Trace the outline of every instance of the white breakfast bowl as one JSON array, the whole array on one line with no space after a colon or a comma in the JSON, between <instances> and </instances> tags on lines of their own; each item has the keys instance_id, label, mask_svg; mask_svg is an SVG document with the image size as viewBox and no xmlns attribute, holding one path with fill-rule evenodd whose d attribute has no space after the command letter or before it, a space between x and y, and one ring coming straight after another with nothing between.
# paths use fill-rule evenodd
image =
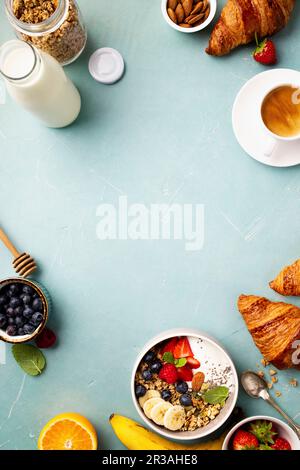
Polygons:
<instances>
[{"instance_id":1,"label":"white breakfast bowl","mask_svg":"<svg viewBox=\"0 0 300 470\"><path fill-rule=\"evenodd\" d=\"M200 439L211 434L221 427L229 418L232 413L237 401L239 384L236 369L231 359L228 354L218 342L206 334L198 330L182 328L178 328L163 332L152 339L145 345L139 354L135 363L131 379L131 393L134 404L139 415L146 424L153 430L164 437L183 441ZM180 336L183 337L188 336L195 343L191 345L194 352L195 350L195 344L199 343L198 349L204 351L200 357L205 357L205 361L209 361L209 367L213 364L211 359L214 358L216 366L221 365L222 369L228 368L228 382L223 384L228 386L230 390L230 394L226 402L219 415L206 426L193 431L170 431L163 427L155 424L152 420L148 419L141 408L135 394L135 376L140 363L147 352L156 345L171 338ZM205 367L208 367L204 361L201 365L201 370L206 372Z\"/></svg>"},{"instance_id":2,"label":"white breakfast bowl","mask_svg":"<svg viewBox=\"0 0 300 470\"><path fill-rule=\"evenodd\" d=\"M227 435L224 441L223 445L222 450L230 450L230 444L233 436L239 429L244 427L248 423L253 422L258 420L269 421L274 423L279 432L279 436L287 440L290 444L293 450L300 450L300 442L298 437L296 434L286 423L279 419L273 417L261 415L262 416L255 416L247 418L241 421L234 426Z\"/></svg>"},{"instance_id":3,"label":"white breakfast bowl","mask_svg":"<svg viewBox=\"0 0 300 470\"><path fill-rule=\"evenodd\" d=\"M206 28L213 20L215 16L217 9L217 0L209 0L210 4L210 13L207 19L201 24L195 27L187 28L181 27L172 21L169 16L167 12L167 6L168 0L162 0L161 7L162 13L165 20L172 28L178 31L185 33L194 33L202 30Z\"/></svg>"}]
</instances>

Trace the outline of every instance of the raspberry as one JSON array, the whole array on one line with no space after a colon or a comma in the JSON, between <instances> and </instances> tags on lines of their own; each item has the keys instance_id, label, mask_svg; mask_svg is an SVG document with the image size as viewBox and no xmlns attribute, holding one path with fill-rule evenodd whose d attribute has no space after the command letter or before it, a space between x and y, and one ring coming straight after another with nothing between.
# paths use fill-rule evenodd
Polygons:
<instances>
[{"instance_id":1,"label":"raspberry","mask_svg":"<svg viewBox=\"0 0 300 470\"><path fill-rule=\"evenodd\" d=\"M174 364L167 363L166 365L165 363L159 373L159 378L164 381L168 383L168 384L172 384L176 382L178 378L177 370Z\"/></svg>"},{"instance_id":2,"label":"raspberry","mask_svg":"<svg viewBox=\"0 0 300 470\"><path fill-rule=\"evenodd\" d=\"M47 328L45 328L36 339L35 341L38 347L42 349L46 349L51 347L56 343L56 339L57 339L55 334L51 329Z\"/></svg>"}]
</instances>

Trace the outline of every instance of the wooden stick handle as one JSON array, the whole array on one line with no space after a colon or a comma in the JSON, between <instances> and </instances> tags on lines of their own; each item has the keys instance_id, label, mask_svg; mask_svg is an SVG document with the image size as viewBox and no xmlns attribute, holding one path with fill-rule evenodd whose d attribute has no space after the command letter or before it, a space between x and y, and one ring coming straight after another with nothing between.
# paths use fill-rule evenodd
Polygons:
<instances>
[{"instance_id":1,"label":"wooden stick handle","mask_svg":"<svg viewBox=\"0 0 300 470\"><path fill-rule=\"evenodd\" d=\"M4 244L12 254L16 259L20 254L18 251L1 228L0 229L0 238Z\"/></svg>"}]
</instances>

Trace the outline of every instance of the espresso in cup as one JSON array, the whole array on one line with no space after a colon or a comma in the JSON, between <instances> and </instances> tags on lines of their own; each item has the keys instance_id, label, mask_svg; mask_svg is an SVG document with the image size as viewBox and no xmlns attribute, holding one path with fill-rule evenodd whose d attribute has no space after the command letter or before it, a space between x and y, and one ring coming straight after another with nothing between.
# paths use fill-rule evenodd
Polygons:
<instances>
[{"instance_id":1,"label":"espresso in cup","mask_svg":"<svg viewBox=\"0 0 300 470\"><path fill-rule=\"evenodd\" d=\"M262 105L261 112L262 118L265 125L272 133L280 137L287 138L294 138L300 135L300 89L289 85L284 85L272 90L265 98Z\"/></svg>"}]
</instances>

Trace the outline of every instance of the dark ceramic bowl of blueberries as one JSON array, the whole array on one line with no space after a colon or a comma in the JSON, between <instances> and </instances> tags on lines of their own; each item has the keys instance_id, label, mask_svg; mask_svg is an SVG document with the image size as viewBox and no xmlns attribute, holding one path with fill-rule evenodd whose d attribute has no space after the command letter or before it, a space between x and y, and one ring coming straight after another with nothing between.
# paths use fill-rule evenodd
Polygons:
<instances>
[{"instance_id":1,"label":"dark ceramic bowl of blueberries","mask_svg":"<svg viewBox=\"0 0 300 470\"><path fill-rule=\"evenodd\" d=\"M21 278L10 278L0 282L0 340L10 343L25 343L31 341L40 334L47 322L51 303L49 295L45 289L40 284L35 281Z\"/></svg>"}]
</instances>

